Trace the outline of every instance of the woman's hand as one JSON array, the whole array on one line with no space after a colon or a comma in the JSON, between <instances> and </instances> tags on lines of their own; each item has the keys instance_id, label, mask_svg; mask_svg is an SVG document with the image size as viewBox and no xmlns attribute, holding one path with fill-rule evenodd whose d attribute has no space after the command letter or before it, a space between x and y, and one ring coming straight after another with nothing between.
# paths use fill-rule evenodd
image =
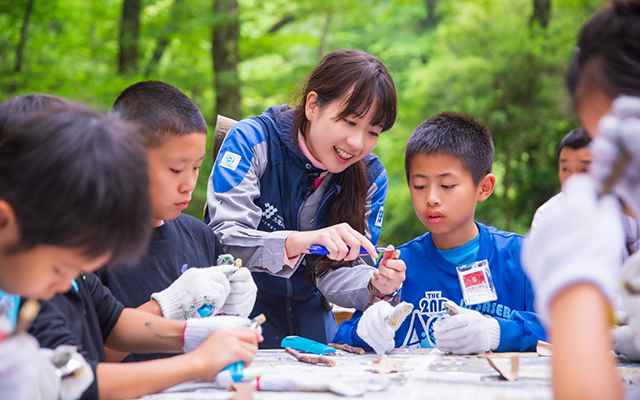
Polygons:
<instances>
[{"instance_id":1,"label":"woman's hand","mask_svg":"<svg viewBox=\"0 0 640 400\"><path fill-rule=\"evenodd\" d=\"M405 274L406 266L404 262L405 261L392 259L394 252L394 247L390 244L385 251L382 259L370 282L373 287L377 289L384 295L394 293L405 279Z\"/></svg>"},{"instance_id":2,"label":"woman's hand","mask_svg":"<svg viewBox=\"0 0 640 400\"><path fill-rule=\"evenodd\" d=\"M288 236L285 242L285 251L288 258L292 258L304 253L309 253L308 248L312 245L321 245L327 248L330 253L326 256L333 260L338 260L353 261L359 257L360 249L363 246L371 256L376 259L378 255L375 247L366 237L355 230L346 223L342 223L325 228L313 231L295 232Z\"/></svg>"}]
</instances>

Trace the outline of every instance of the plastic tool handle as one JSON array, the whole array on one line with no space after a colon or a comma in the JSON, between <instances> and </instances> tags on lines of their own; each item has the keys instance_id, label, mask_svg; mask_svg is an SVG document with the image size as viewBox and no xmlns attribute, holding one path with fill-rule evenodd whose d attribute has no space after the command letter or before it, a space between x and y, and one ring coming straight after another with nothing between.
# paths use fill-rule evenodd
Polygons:
<instances>
[{"instance_id":1,"label":"plastic tool handle","mask_svg":"<svg viewBox=\"0 0 640 400\"><path fill-rule=\"evenodd\" d=\"M325 246L321 245L312 245L308 247L309 253L315 255L327 255L330 253L329 252ZM367 251L364 247L361 247L360 250L359 255L365 256L370 254ZM386 248L380 247L376 247L377 252L384 252ZM349 245L347 247L350 249Z\"/></svg>"}]
</instances>

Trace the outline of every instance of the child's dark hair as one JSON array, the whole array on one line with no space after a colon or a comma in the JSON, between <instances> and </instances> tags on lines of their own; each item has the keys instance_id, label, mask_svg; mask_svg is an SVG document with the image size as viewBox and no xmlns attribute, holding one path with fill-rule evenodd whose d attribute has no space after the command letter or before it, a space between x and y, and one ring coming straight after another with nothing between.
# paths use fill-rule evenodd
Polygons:
<instances>
[{"instance_id":1,"label":"child's dark hair","mask_svg":"<svg viewBox=\"0 0 640 400\"><path fill-rule=\"evenodd\" d=\"M42 245L81 249L88 257L94 258L107 254L111 255L110 264L135 261L144 252L151 232L150 198L145 151L133 126L112 116L107 116L85 107L72 105L49 108L7 129L0 140L0 200L6 201L14 210L20 234L19 243L9 251L20 252Z\"/></svg>"},{"instance_id":2,"label":"child's dark hair","mask_svg":"<svg viewBox=\"0 0 640 400\"><path fill-rule=\"evenodd\" d=\"M206 123L200 110L192 100L178 89L168 84L157 81L146 81L134 84L123 90L113 104L111 112L117 112L124 120L136 122L144 138L144 143L147 148L157 148L163 145L168 136L181 136L197 132L206 134L207 130Z\"/></svg>"},{"instance_id":3,"label":"child's dark hair","mask_svg":"<svg viewBox=\"0 0 640 400\"><path fill-rule=\"evenodd\" d=\"M445 111L426 120L417 127L408 140L405 152L405 168L407 183L410 179L410 166L412 158L417 154L429 155L434 154L444 154L458 158L462 161L464 168L471 173L474 185L478 185L481 179L491 172L494 152L494 147L490 132L487 127L468 116L450 111Z\"/></svg>"},{"instance_id":4,"label":"child's dark hair","mask_svg":"<svg viewBox=\"0 0 640 400\"><path fill-rule=\"evenodd\" d=\"M344 107L335 119L341 119L351 115L364 116L375 106L372 120L367 122L374 126L381 126L383 131L389 130L394 125L397 114L397 98L394 84L390 74L382 62L375 57L363 51L350 49L343 49L330 52L322 59L304 83L300 95L301 103L296 107L293 126L294 138L299 130L304 136L308 122L305 113L306 98L311 91L316 92L319 106L323 108L334 101L345 99ZM361 159L336 176L337 182L341 189L340 194L336 196L328 211L327 226L347 222L354 229L363 234L365 233L366 196L368 188L365 163ZM332 266L328 267L329 260L325 257L317 258L319 262L312 270L312 274L321 277L331 269L351 265L351 262L331 262Z\"/></svg>"},{"instance_id":5,"label":"child's dark hair","mask_svg":"<svg viewBox=\"0 0 640 400\"><path fill-rule=\"evenodd\" d=\"M600 11L581 29L573 59L568 70L566 79L568 90L576 105L582 96L585 89L596 87L609 97L613 99L622 94L640 96L640 1L612 1L612 5Z\"/></svg>"},{"instance_id":6,"label":"child's dark hair","mask_svg":"<svg viewBox=\"0 0 640 400\"><path fill-rule=\"evenodd\" d=\"M0 135L10 127L39 112L52 107L58 107L73 104L68 100L57 96L46 94L41 94L33 94L18 96L0 103Z\"/></svg>"},{"instance_id":7,"label":"child's dark hair","mask_svg":"<svg viewBox=\"0 0 640 400\"><path fill-rule=\"evenodd\" d=\"M564 136L560 143L558 147L557 154L557 160L559 161L560 157L560 153L562 149L566 147L570 148L574 150L578 150L587 147L591 141L591 139L583 128L579 127L572 130Z\"/></svg>"}]
</instances>

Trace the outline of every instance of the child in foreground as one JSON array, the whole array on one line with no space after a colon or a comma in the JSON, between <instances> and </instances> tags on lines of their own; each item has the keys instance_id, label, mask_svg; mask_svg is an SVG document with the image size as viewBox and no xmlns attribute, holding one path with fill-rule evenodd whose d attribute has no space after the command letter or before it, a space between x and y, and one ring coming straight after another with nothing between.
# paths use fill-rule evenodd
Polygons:
<instances>
[{"instance_id":1,"label":"child in foreground","mask_svg":"<svg viewBox=\"0 0 640 400\"><path fill-rule=\"evenodd\" d=\"M203 222L182 212L188 205L197 182L200 166L206 153L207 125L197 105L177 88L163 82L148 81L137 83L125 89L116 99L111 112L137 125L147 151L148 168L150 183L153 234L147 252L135 267L105 269L97 272L103 283L125 307L138 308L171 319L187 319L204 306L211 306L211 316L220 313L246 318L253 308L257 289L248 269L242 268L231 275L234 266L213 267L222 253L222 247L214 232ZM166 357L166 354L134 354L125 361L139 361ZM107 353L111 362L123 357Z\"/></svg>"},{"instance_id":2,"label":"child in foreground","mask_svg":"<svg viewBox=\"0 0 640 400\"><path fill-rule=\"evenodd\" d=\"M451 112L443 112L423 122L412 134L406 146L405 169L415 213L430 232L398 247L401 258L407 265L407 275L399 300L413 304L413 311L395 333L385 321L394 311L390 304L379 302L363 313L356 312L352 319L341 324L334 342L369 347L379 353L402 347L437 347L442 351L457 354L477 354L486 351L530 351L535 349L538 340L545 339L544 331L533 311L533 291L520 265L520 248L524 238L516 233L504 232L473 220L477 201L485 201L494 189L495 177L491 172L494 148L490 133L485 127L469 117ZM459 267L480 262L480 267L466 270ZM445 318L445 303L455 315ZM473 305L467 304L465 299L473 300ZM494 286L488 284L490 274Z\"/></svg>"},{"instance_id":3,"label":"child in foreground","mask_svg":"<svg viewBox=\"0 0 640 400\"><path fill-rule=\"evenodd\" d=\"M574 56L567 73L567 84L577 115L593 142L590 148L593 154L592 176L573 176L563 186L564 197L547 220L531 233L523 252L523 262L536 292L536 310L547 325L554 348L552 381L555 399L623 399L624 395L621 378L616 370L617 361L612 352L611 331L614 299L620 288L620 247L624 246L624 228L621 222L621 203L636 217L640 216L640 187L638 177L640 169L640 37L640 2L619 0L599 11L580 31ZM640 256L637 251L626 262L622 275L629 325L636 333L636 344L640 344Z\"/></svg>"},{"instance_id":4,"label":"child in foreground","mask_svg":"<svg viewBox=\"0 0 640 400\"><path fill-rule=\"evenodd\" d=\"M59 97L49 95L36 94L17 97L0 103L0 294L2 329L8 336L0 340L0 392L3 398L20 399L74 399L80 396L94 379L91 369L82 356L73 348L52 346L54 350L39 349L36 339L23 332L15 332L18 295L36 299L50 299L57 292L66 292L78 274L91 272L105 264L133 261L144 251L150 233L148 203L149 197L144 150L138 140L127 132L133 128L126 123L79 106ZM61 379L53 362L66 353L83 366L83 373Z\"/></svg>"}]
</instances>

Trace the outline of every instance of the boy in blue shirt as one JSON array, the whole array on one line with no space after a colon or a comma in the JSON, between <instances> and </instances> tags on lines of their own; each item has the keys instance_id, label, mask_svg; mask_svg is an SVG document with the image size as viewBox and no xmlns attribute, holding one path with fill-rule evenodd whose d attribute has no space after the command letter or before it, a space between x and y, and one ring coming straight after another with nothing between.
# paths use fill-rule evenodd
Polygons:
<instances>
[{"instance_id":1,"label":"boy in blue shirt","mask_svg":"<svg viewBox=\"0 0 640 400\"><path fill-rule=\"evenodd\" d=\"M486 127L469 117L451 112L444 112L424 121L414 132L406 145L405 169L415 213L429 232L399 247L400 257L408 266L400 300L412 304L414 309L395 333L385 321L393 314L393 307L385 303L376 303L363 314L359 312L340 326L334 342L374 348L379 353L398 347L437 347L442 351L457 354L477 354L486 351L534 351L538 340L544 340L545 332L533 311L533 290L520 265L520 250L523 240L521 235L504 231L473 221L477 201L485 201L494 189L495 177L491 172L494 148L490 133ZM454 315L445 317L445 303ZM459 268L479 261L478 265L468 268Z\"/></svg>"}]
</instances>

